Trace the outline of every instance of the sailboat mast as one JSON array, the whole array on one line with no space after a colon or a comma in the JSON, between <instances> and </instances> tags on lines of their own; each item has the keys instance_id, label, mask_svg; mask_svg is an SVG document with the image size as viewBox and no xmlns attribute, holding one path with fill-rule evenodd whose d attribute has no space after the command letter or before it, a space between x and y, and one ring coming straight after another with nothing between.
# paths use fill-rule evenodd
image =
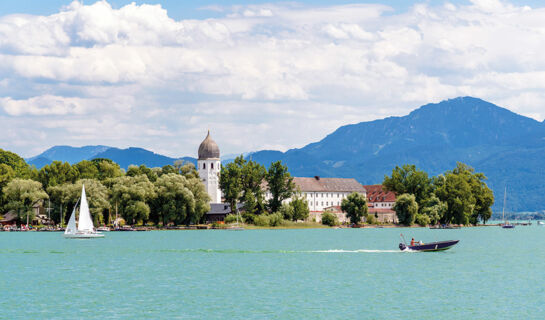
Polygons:
<instances>
[{"instance_id":1,"label":"sailboat mast","mask_svg":"<svg viewBox=\"0 0 545 320\"><path fill-rule=\"evenodd\" d=\"M502 218L505 222L505 213L506 197L506 193L507 187L505 187L504 196L503 210L502 213Z\"/></svg>"}]
</instances>

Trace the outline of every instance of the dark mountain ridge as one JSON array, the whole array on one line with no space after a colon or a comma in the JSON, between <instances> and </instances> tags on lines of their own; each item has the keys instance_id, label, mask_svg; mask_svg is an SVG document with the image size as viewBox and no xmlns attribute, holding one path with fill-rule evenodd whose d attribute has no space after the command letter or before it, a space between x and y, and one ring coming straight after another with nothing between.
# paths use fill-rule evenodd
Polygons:
<instances>
[{"instance_id":1,"label":"dark mountain ridge","mask_svg":"<svg viewBox=\"0 0 545 320\"><path fill-rule=\"evenodd\" d=\"M394 117L342 126L318 142L310 144L300 149L292 149L285 152L261 151L252 154L252 159L266 165L275 160L281 160L287 164L292 174L296 176L353 177L363 184L381 183L385 174L390 174L393 167L407 163L413 164L433 175L452 169L458 161L469 164L489 178L488 184L494 189L497 199L501 198L503 188L507 185L512 191L508 193L508 210L525 211L545 210L545 204L539 199L545 190L545 186L540 186L545 180L545 128L544 123L517 114L480 99L469 97L461 97L423 106L403 117Z\"/></svg>"}]
</instances>

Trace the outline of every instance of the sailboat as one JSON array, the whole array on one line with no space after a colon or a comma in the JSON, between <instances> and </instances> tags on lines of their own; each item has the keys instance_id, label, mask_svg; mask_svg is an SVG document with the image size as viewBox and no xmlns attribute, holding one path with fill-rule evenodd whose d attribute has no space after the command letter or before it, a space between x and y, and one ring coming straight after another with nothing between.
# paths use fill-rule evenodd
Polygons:
<instances>
[{"instance_id":1,"label":"sailboat","mask_svg":"<svg viewBox=\"0 0 545 320\"><path fill-rule=\"evenodd\" d=\"M64 235L65 238L77 238L81 239L92 238L101 238L105 236L101 233L97 232L94 227L91 217L88 204L86 197L84 184L82 187L79 221L76 225L76 210L78 203L75 205L68 222Z\"/></svg>"},{"instance_id":2,"label":"sailboat","mask_svg":"<svg viewBox=\"0 0 545 320\"><path fill-rule=\"evenodd\" d=\"M502 224L501 225L502 228L507 229L512 229L515 227L514 225L509 223L509 222L505 220L505 212L506 196L506 192L507 188L506 186L504 193L504 199L502 215L502 220L504 220L504 223Z\"/></svg>"}]
</instances>

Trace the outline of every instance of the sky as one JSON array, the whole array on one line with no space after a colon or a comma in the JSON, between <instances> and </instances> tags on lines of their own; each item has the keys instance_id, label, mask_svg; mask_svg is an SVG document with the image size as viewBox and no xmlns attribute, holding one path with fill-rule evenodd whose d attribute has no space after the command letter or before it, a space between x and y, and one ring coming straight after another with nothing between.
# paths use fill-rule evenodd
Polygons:
<instances>
[{"instance_id":1,"label":"sky","mask_svg":"<svg viewBox=\"0 0 545 320\"><path fill-rule=\"evenodd\" d=\"M0 147L29 158L55 145L106 145L123 148L140 147L173 157L194 156L208 129L224 154L270 149L283 151L320 140L342 125L404 115L424 104L462 96L478 97L539 121L545 119L545 40L545 10L539 1L474 0L470 1L327 1L323 0L290 2L253 1L127 1L121 0L99 1L22 0L0 1Z\"/></svg>"}]
</instances>

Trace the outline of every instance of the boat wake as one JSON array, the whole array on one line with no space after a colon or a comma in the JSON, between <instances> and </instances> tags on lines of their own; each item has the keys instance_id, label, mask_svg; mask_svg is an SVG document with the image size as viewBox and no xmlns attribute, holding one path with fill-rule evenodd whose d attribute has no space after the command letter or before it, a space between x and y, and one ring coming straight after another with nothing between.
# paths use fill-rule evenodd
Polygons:
<instances>
[{"instance_id":1,"label":"boat wake","mask_svg":"<svg viewBox=\"0 0 545 320\"><path fill-rule=\"evenodd\" d=\"M304 252L315 253L398 253L402 251L396 250L379 250L367 249L349 250L337 249L333 249L331 250L322 250L306 251Z\"/></svg>"},{"instance_id":2,"label":"boat wake","mask_svg":"<svg viewBox=\"0 0 545 320\"><path fill-rule=\"evenodd\" d=\"M341 249L319 250L248 250L226 249L167 249L165 250L160 250L161 252L182 253L209 253L232 254L241 254L239 253L248 254L288 254L323 253L398 253L403 251L397 250L379 250L367 249L347 250Z\"/></svg>"}]
</instances>

